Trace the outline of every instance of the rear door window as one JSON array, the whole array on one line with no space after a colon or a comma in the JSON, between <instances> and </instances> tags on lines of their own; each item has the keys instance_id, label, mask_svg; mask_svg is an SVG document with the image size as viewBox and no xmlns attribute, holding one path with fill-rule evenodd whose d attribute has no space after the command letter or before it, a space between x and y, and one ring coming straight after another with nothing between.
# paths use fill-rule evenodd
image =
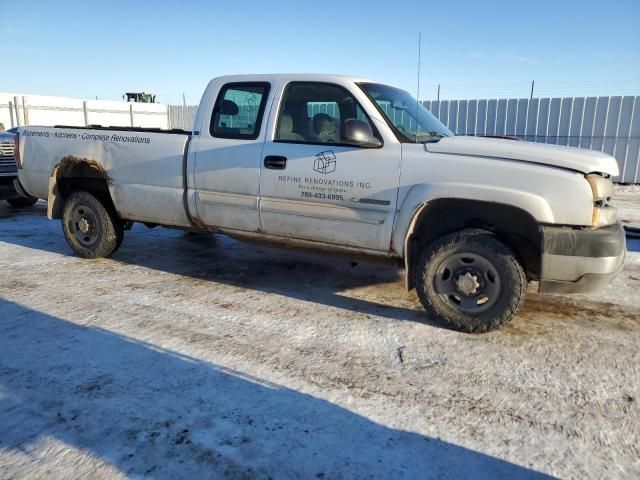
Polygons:
<instances>
[{"instance_id":1,"label":"rear door window","mask_svg":"<svg viewBox=\"0 0 640 480\"><path fill-rule=\"evenodd\" d=\"M262 120L269 91L270 85L262 82L258 83L234 83L223 85L215 104L210 125L210 132L213 137L243 139L252 140L259 136Z\"/></svg>"}]
</instances>

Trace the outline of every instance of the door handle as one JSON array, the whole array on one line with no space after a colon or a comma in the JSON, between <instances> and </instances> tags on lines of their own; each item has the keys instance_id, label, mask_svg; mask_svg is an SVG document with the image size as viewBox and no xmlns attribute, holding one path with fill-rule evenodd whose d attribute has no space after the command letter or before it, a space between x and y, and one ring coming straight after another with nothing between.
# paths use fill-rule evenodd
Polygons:
<instances>
[{"instance_id":1,"label":"door handle","mask_svg":"<svg viewBox=\"0 0 640 480\"><path fill-rule=\"evenodd\" d=\"M283 170L286 168L287 158L283 156L268 155L264 159L264 164L265 168L277 170Z\"/></svg>"}]
</instances>

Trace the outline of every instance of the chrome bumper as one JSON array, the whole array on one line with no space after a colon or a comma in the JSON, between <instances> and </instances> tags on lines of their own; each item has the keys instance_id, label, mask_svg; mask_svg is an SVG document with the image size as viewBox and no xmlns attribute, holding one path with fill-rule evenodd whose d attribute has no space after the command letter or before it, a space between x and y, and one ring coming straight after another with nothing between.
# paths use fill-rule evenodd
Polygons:
<instances>
[{"instance_id":1,"label":"chrome bumper","mask_svg":"<svg viewBox=\"0 0 640 480\"><path fill-rule=\"evenodd\" d=\"M541 259L541 271L539 287L539 291L543 293L584 293L596 290L607 285L619 272L623 267L626 251L626 242L624 230L620 222L609 226L591 230L562 227L543 227L543 251Z\"/></svg>"}]
</instances>

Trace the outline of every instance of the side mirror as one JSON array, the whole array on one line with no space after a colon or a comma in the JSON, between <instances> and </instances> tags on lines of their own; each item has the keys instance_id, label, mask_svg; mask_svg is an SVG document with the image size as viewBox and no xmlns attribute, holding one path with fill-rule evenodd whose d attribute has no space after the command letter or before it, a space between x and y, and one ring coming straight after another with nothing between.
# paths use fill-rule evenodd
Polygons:
<instances>
[{"instance_id":1,"label":"side mirror","mask_svg":"<svg viewBox=\"0 0 640 480\"><path fill-rule=\"evenodd\" d=\"M394 99L391 105L393 109L403 111L407 109L407 105L401 100L397 99Z\"/></svg>"},{"instance_id":2,"label":"side mirror","mask_svg":"<svg viewBox=\"0 0 640 480\"><path fill-rule=\"evenodd\" d=\"M366 147L377 147L381 146L381 142L374 136L371 125L367 122L355 119L345 119L343 127L343 140L350 143Z\"/></svg>"}]
</instances>

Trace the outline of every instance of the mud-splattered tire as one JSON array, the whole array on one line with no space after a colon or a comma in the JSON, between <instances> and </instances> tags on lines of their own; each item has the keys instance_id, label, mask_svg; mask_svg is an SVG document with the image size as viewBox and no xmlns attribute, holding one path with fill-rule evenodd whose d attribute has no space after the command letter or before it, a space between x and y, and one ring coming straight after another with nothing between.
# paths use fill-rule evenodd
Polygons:
<instances>
[{"instance_id":1,"label":"mud-splattered tire","mask_svg":"<svg viewBox=\"0 0 640 480\"><path fill-rule=\"evenodd\" d=\"M416 287L419 299L430 317L447 323L457 330L472 333L480 333L494 330L509 322L515 315L523 302L527 285L525 273L511 249L486 230L467 229L440 237L427 246L421 256L416 267Z\"/></svg>"},{"instance_id":2,"label":"mud-splattered tire","mask_svg":"<svg viewBox=\"0 0 640 480\"><path fill-rule=\"evenodd\" d=\"M12 207L17 208L28 207L34 205L38 200L37 198L33 197L20 197L16 198L8 199L7 201Z\"/></svg>"},{"instance_id":3,"label":"mud-splattered tire","mask_svg":"<svg viewBox=\"0 0 640 480\"><path fill-rule=\"evenodd\" d=\"M120 245L124 236L124 224L117 216L111 207L107 205L91 193L84 191L77 191L69 195L64 205L62 223L64 235L72 250L79 256L85 258L94 258L107 257L114 253Z\"/></svg>"}]
</instances>

